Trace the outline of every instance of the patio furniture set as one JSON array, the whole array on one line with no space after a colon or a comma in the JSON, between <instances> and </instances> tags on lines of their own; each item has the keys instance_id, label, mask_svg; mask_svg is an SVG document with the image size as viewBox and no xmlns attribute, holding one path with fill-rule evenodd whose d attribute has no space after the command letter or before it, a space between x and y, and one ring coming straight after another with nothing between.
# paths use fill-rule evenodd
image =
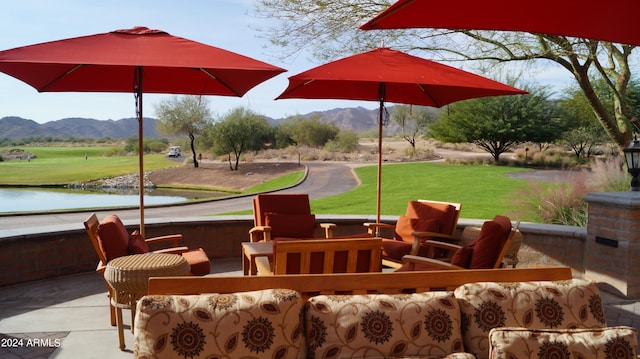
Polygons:
<instances>
[{"instance_id":1,"label":"patio furniture set","mask_svg":"<svg viewBox=\"0 0 640 359\"><path fill-rule=\"evenodd\" d=\"M254 227L249 232L250 241L242 243L243 277L208 278L210 263L204 251L179 247L180 236L164 236L160 240L170 240L175 248L150 253L145 244L159 239L143 240L137 232L129 234L116 215L108 216L100 224L94 214L84 223L100 259L97 271L103 273L110 297L113 324L117 324L121 349L125 349L121 309L131 309L136 357L206 357L218 355L232 358L269 353L279 357L442 357L455 358L491 355L545 345L541 340L563 341L573 348L573 340L595 337L630 343L629 351L636 352L635 330L627 328L606 328L603 321L596 322L580 317L580 323L560 318L562 325L527 321L533 310L543 313L547 308L532 307L533 299L520 304L522 296L543 297L543 292L550 292L554 301L565 300L561 306L577 306L574 293L591 293L593 303L582 305L580 315L597 312L599 303L596 284L572 279L569 268L491 270L503 266L503 259L519 231L507 217L499 216L477 228L463 232L465 240L456 245L454 236L461 205L423 200L409 202L405 215L400 217L395 226L378 223L365 225L368 231L359 235L334 236L335 225L328 223L317 225L306 195L261 194L254 198ZM463 310L465 301L477 301L482 291L497 296L500 308L481 308L498 311L472 314L492 316L508 307L510 321L503 321L481 333L465 333L474 318ZM425 319L420 325L407 320L437 312L439 319ZM599 351L607 341L578 349ZM382 238L382 229L393 230L393 238ZM524 283L532 281L564 280L558 283ZM434 336L434 330L444 330L447 338ZM125 248L114 251L113 237ZM487 281L511 283L505 284L468 284ZM256 346L264 334L271 338ZM464 291L479 287L483 289L469 294ZM382 329L388 332L382 334L368 331ZM147 293L169 295L146 297ZM339 299L332 295L350 293ZM407 317L409 308L416 313ZM390 268L382 272L382 263ZM529 288L521 292L512 288ZM314 337L324 330L322 338ZM316 231L325 237L315 237Z\"/></svg>"}]
</instances>

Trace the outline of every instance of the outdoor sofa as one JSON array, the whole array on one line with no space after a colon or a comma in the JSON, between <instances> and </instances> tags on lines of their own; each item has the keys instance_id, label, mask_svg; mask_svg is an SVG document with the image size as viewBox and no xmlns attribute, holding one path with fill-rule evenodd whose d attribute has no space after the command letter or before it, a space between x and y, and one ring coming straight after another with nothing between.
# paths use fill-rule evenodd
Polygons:
<instances>
[{"instance_id":1,"label":"outdoor sofa","mask_svg":"<svg viewBox=\"0 0 640 359\"><path fill-rule=\"evenodd\" d=\"M419 272L256 276L250 277L212 277L150 278L149 295L141 299L136 309L134 357L141 358L473 358L545 358L570 352L573 358L635 358L637 350L637 332L632 327L607 327L597 285L585 280L573 279L569 267L550 268L469 270Z\"/></svg>"}]
</instances>

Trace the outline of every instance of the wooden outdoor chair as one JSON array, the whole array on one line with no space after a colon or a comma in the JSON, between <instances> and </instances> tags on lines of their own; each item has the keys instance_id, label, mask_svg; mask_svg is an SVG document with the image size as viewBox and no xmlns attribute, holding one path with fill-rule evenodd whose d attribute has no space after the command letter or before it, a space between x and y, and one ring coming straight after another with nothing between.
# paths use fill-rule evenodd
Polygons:
<instances>
[{"instance_id":1,"label":"wooden outdoor chair","mask_svg":"<svg viewBox=\"0 0 640 359\"><path fill-rule=\"evenodd\" d=\"M306 274L339 273L381 272L381 238L351 238L349 239L326 239L304 240L279 240L273 241L273 256L271 260L267 257L259 257L255 259L259 275L286 274Z\"/></svg>"},{"instance_id":2,"label":"wooden outdoor chair","mask_svg":"<svg viewBox=\"0 0 640 359\"><path fill-rule=\"evenodd\" d=\"M210 262L208 257L202 249L191 250L187 247L178 245L183 238L182 234L176 234L144 239L135 231L131 234L128 233L123 223L117 215L109 215L100 222L94 212L83 222L87 233L98 256L99 262L96 268L96 272L103 274L109 261L116 258L132 254L140 254L149 252L149 245L169 243L172 247L153 251L155 253L170 253L182 255L191 266L192 275L204 275L210 273ZM112 327L116 325L116 308L111 304L112 288L105 282L108 291L110 307L110 318ZM135 314L132 312L132 319Z\"/></svg>"},{"instance_id":3,"label":"wooden outdoor chair","mask_svg":"<svg viewBox=\"0 0 640 359\"><path fill-rule=\"evenodd\" d=\"M493 220L484 222L477 238L467 245L463 246L435 241L426 241L424 245L431 247L431 257L436 250L447 251L447 256L437 258L408 255L403 258L405 264L397 271L422 271L456 269L493 269L502 267L505 254L511 245L515 235L519 232L519 220L513 227L509 218L504 216L496 216Z\"/></svg>"},{"instance_id":4,"label":"wooden outdoor chair","mask_svg":"<svg viewBox=\"0 0 640 359\"><path fill-rule=\"evenodd\" d=\"M278 238L288 238L311 239L315 237L315 215L311 214L308 194L258 194L253 200L254 227L249 232L251 242L268 241ZM324 238L332 238L332 230L335 224L327 223L322 223L318 225L324 229L325 234Z\"/></svg>"},{"instance_id":5,"label":"wooden outdoor chair","mask_svg":"<svg viewBox=\"0 0 640 359\"><path fill-rule=\"evenodd\" d=\"M419 245L427 240L437 240L451 242L455 240L454 236L462 204L427 200L408 201L407 209L404 216L400 216L395 225L383 223L364 223L370 236L380 236L380 230L393 230L393 238L382 238L382 264L388 267L399 268L403 265L402 258L407 255L427 256L428 248Z\"/></svg>"}]
</instances>

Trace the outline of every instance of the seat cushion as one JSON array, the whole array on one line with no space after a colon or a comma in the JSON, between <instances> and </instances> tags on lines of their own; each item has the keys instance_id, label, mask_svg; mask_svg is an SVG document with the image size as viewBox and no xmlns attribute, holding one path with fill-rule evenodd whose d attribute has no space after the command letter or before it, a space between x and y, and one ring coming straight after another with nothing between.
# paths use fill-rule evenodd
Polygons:
<instances>
[{"instance_id":1,"label":"seat cushion","mask_svg":"<svg viewBox=\"0 0 640 359\"><path fill-rule=\"evenodd\" d=\"M313 238L315 229L315 215L309 214L286 214L270 212L266 214L266 225L271 227L271 238L281 237L298 238Z\"/></svg>"},{"instance_id":2,"label":"seat cushion","mask_svg":"<svg viewBox=\"0 0 640 359\"><path fill-rule=\"evenodd\" d=\"M98 227L98 240L100 248L104 254L107 262L115 258L128 255L129 234L118 216L114 215L109 215L103 219L103 220Z\"/></svg>"},{"instance_id":3,"label":"seat cushion","mask_svg":"<svg viewBox=\"0 0 640 359\"><path fill-rule=\"evenodd\" d=\"M138 230L134 230L129 236L128 247L128 255L137 254L143 254L149 252L149 248L148 245Z\"/></svg>"},{"instance_id":4,"label":"seat cushion","mask_svg":"<svg viewBox=\"0 0 640 359\"><path fill-rule=\"evenodd\" d=\"M474 242L473 252L468 268L473 269L488 269L493 268L498 255L504 244L507 238L505 234L505 230L503 224L495 221L487 221L482 226L479 236Z\"/></svg>"},{"instance_id":5,"label":"seat cushion","mask_svg":"<svg viewBox=\"0 0 640 359\"><path fill-rule=\"evenodd\" d=\"M386 259L391 259L396 261L400 261L404 255L408 255L412 247L411 243L400 241L393 239L382 239L382 257Z\"/></svg>"},{"instance_id":6,"label":"seat cushion","mask_svg":"<svg viewBox=\"0 0 640 359\"><path fill-rule=\"evenodd\" d=\"M181 253L181 254L188 262L191 268L191 274L199 276L206 275L210 273L211 269L210 261L207 255L202 248L197 248L199 249L191 250Z\"/></svg>"},{"instance_id":7,"label":"seat cushion","mask_svg":"<svg viewBox=\"0 0 640 359\"><path fill-rule=\"evenodd\" d=\"M457 221L457 210L455 206L447 203L438 203L418 201L409 201L405 214L406 216L411 218L434 219L440 224L439 232L448 235L453 235Z\"/></svg>"},{"instance_id":8,"label":"seat cushion","mask_svg":"<svg viewBox=\"0 0 640 359\"><path fill-rule=\"evenodd\" d=\"M580 278L562 281L543 281L508 283L487 282L471 283L459 286L454 292L459 304L463 319L462 332L465 343L465 351L476 355L478 359L488 358L488 335L491 329L498 327L521 327L541 329L598 328L607 326L599 290L595 283Z\"/></svg>"},{"instance_id":9,"label":"seat cushion","mask_svg":"<svg viewBox=\"0 0 640 359\"><path fill-rule=\"evenodd\" d=\"M637 332L635 328L624 326L589 329L537 329L515 328L500 328L492 329L489 334L490 349L489 358L493 359L504 358L577 358L603 359L608 358L635 359L637 354Z\"/></svg>"},{"instance_id":10,"label":"seat cushion","mask_svg":"<svg viewBox=\"0 0 640 359\"><path fill-rule=\"evenodd\" d=\"M414 239L412 233L418 231L439 233L440 227L440 222L436 219L428 219L412 218L405 216L399 216L395 228L394 238L399 241L405 241L403 242L413 243Z\"/></svg>"},{"instance_id":11,"label":"seat cushion","mask_svg":"<svg viewBox=\"0 0 640 359\"><path fill-rule=\"evenodd\" d=\"M308 350L307 358L365 358L426 357L440 358L450 353L464 351L460 328L460 315L458 303L450 292L435 292L390 295L382 294L360 295L318 295L308 299L304 319Z\"/></svg>"},{"instance_id":12,"label":"seat cushion","mask_svg":"<svg viewBox=\"0 0 640 359\"><path fill-rule=\"evenodd\" d=\"M255 226L259 226L266 225L266 214L269 213L296 214L311 214L308 194L258 194L253 201Z\"/></svg>"},{"instance_id":13,"label":"seat cushion","mask_svg":"<svg viewBox=\"0 0 640 359\"><path fill-rule=\"evenodd\" d=\"M450 263L464 268L469 268L470 266L472 257L474 250L475 243L471 243L458 249L453 255L451 259Z\"/></svg>"},{"instance_id":14,"label":"seat cushion","mask_svg":"<svg viewBox=\"0 0 640 359\"><path fill-rule=\"evenodd\" d=\"M138 303L136 310L134 334L133 357L138 358L270 358L293 359L301 358L304 346L303 329L301 318L303 302L299 293L286 289L267 289L265 290L227 294L213 294L164 296L160 295L143 297Z\"/></svg>"}]
</instances>

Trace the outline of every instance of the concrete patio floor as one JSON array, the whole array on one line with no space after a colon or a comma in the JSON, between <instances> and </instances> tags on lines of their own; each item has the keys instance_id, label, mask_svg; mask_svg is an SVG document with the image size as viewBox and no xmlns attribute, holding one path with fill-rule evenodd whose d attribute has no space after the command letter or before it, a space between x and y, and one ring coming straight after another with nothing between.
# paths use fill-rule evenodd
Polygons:
<instances>
[{"instance_id":1,"label":"concrete patio floor","mask_svg":"<svg viewBox=\"0 0 640 359\"><path fill-rule=\"evenodd\" d=\"M85 273L14 285L0 288L0 355L0 359L31 358L132 358L133 338L130 329L130 316L128 311L124 311L126 352L118 349L117 329L110 325L108 301L104 282L100 275L94 272ZM627 300L602 292L607 324L611 326L618 325L627 325L640 329L640 300ZM242 275L240 258L212 259L212 275Z\"/></svg>"}]
</instances>

